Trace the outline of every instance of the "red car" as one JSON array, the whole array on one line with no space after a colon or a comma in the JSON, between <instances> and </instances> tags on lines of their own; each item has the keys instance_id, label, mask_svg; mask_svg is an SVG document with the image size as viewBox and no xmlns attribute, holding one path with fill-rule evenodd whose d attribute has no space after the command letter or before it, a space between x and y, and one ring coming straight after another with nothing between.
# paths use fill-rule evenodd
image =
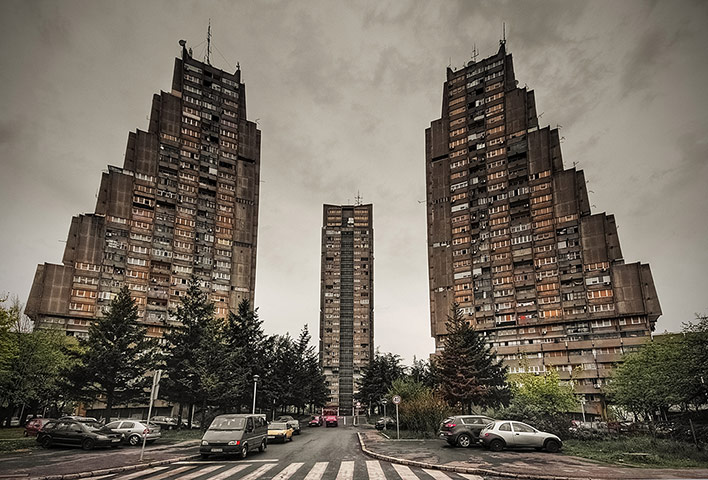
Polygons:
<instances>
[{"instance_id":1,"label":"red car","mask_svg":"<svg viewBox=\"0 0 708 480\"><path fill-rule=\"evenodd\" d=\"M329 426L337 427L338 425L338 420L336 415L326 415L325 418L325 423L326 427L331 427Z\"/></svg>"},{"instance_id":2,"label":"red car","mask_svg":"<svg viewBox=\"0 0 708 480\"><path fill-rule=\"evenodd\" d=\"M324 421L322 416L313 416L311 420L309 421L308 426L311 427L318 427L323 425Z\"/></svg>"},{"instance_id":3,"label":"red car","mask_svg":"<svg viewBox=\"0 0 708 480\"><path fill-rule=\"evenodd\" d=\"M42 429L44 425L54 419L46 418L33 418L28 421L25 426L24 436L37 436L38 432Z\"/></svg>"}]
</instances>

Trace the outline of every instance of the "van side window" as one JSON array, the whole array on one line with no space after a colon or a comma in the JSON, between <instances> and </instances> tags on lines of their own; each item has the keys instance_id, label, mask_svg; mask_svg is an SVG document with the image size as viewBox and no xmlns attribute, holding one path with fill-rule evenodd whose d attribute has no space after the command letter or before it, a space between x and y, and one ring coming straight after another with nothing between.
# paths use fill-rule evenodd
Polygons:
<instances>
[{"instance_id":1,"label":"van side window","mask_svg":"<svg viewBox=\"0 0 708 480\"><path fill-rule=\"evenodd\" d=\"M253 418L251 417L250 416L247 420L247 430L251 430L251 432L254 428Z\"/></svg>"}]
</instances>

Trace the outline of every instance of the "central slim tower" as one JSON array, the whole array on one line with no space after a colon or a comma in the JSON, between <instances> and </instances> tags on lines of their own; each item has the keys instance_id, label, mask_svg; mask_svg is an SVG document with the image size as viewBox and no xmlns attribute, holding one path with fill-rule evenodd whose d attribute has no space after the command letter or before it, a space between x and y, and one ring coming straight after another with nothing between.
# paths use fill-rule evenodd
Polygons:
<instances>
[{"instance_id":1,"label":"central slim tower","mask_svg":"<svg viewBox=\"0 0 708 480\"><path fill-rule=\"evenodd\" d=\"M353 406L353 396L357 390L357 382L361 377L362 369L368 365L373 353L373 205L324 205L322 237L320 327L320 362L324 372L329 393L328 408L339 408L342 414L350 413Z\"/></svg>"}]
</instances>

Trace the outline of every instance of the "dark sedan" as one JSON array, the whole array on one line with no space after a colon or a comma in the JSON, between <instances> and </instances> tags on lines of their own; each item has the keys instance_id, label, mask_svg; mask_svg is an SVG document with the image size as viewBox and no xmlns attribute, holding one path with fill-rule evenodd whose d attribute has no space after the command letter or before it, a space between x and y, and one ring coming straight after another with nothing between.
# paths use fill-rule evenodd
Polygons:
<instances>
[{"instance_id":1,"label":"dark sedan","mask_svg":"<svg viewBox=\"0 0 708 480\"><path fill-rule=\"evenodd\" d=\"M392 429L396 428L396 421L391 417L382 417L375 423L375 428L379 430L388 429Z\"/></svg>"},{"instance_id":2,"label":"dark sedan","mask_svg":"<svg viewBox=\"0 0 708 480\"><path fill-rule=\"evenodd\" d=\"M48 422L38 433L37 440L44 448L48 448L54 445L73 446L78 446L86 450L90 450L96 447L118 447L123 439L123 435L106 428L94 428L82 422L71 420L60 420Z\"/></svg>"},{"instance_id":3,"label":"dark sedan","mask_svg":"<svg viewBox=\"0 0 708 480\"><path fill-rule=\"evenodd\" d=\"M485 416L475 415L462 415L447 418L440 424L439 438L445 440L452 446L468 447L480 443L480 431L487 425L495 421L493 419Z\"/></svg>"}]
</instances>

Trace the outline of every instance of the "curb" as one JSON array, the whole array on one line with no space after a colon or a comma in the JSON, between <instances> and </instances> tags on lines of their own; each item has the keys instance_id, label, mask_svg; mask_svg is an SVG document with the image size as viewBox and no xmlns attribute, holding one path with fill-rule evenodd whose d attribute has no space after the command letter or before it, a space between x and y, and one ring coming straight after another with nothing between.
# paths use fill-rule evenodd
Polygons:
<instances>
[{"instance_id":1,"label":"curb","mask_svg":"<svg viewBox=\"0 0 708 480\"><path fill-rule=\"evenodd\" d=\"M498 477L528 480L593 480L592 478L586 477L574 477L547 475L516 474L507 472L500 472L493 470L471 467L452 466L446 465L432 464L418 461L401 459L381 454L367 449L361 435L358 431L357 434L361 449L365 454L374 458L392 463L429 469L438 470L477 475L489 475Z\"/></svg>"},{"instance_id":2,"label":"curb","mask_svg":"<svg viewBox=\"0 0 708 480\"><path fill-rule=\"evenodd\" d=\"M83 472L71 474L56 475L52 475L37 477L29 477L29 480L70 480L94 477L115 473L125 472L154 467L172 463L200 458L200 455L190 455L155 461L144 464L116 467L88 472Z\"/></svg>"}]
</instances>

